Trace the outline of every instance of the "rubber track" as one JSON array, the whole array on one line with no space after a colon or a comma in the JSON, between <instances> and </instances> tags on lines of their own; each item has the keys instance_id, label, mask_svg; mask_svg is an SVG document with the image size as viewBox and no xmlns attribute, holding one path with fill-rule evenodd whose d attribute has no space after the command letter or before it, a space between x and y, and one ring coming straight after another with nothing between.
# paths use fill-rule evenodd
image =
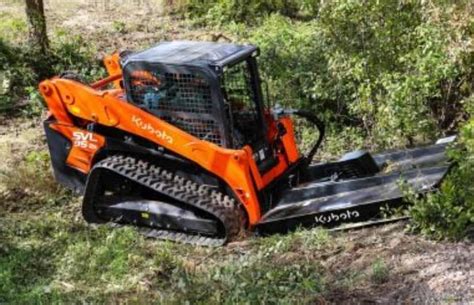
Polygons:
<instances>
[{"instance_id":1,"label":"rubber track","mask_svg":"<svg viewBox=\"0 0 474 305\"><path fill-rule=\"evenodd\" d=\"M146 236L161 239L197 245L210 246L222 246L233 238L239 234L242 225L240 213L234 199L205 185L200 185L192 181L179 176L173 173L148 162L128 156L117 155L106 158L95 165L93 170L108 170L125 177L137 183L161 193L181 202L191 205L216 217L221 223L225 231L224 237L212 237L160 229L142 227L138 227L140 232Z\"/></svg>"}]
</instances>

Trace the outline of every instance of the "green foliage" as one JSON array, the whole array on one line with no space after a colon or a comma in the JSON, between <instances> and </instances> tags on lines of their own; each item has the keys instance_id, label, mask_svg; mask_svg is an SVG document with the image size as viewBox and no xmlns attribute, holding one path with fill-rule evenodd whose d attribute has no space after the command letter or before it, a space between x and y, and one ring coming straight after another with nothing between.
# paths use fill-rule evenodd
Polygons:
<instances>
[{"instance_id":1,"label":"green foliage","mask_svg":"<svg viewBox=\"0 0 474 305\"><path fill-rule=\"evenodd\" d=\"M371 272L370 276L372 281L377 284L381 284L387 281L389 276L389 270L387 266L383 260L379 258L372 264L371 268Z\"/></svg>"},{"instance_id":2,"label":"green foliage","mask_svg":"<svg viewBox=\"0 0 474 305\"><path fill-rule=\"evenodd\" d=\"M415 204L410 211L412 218L412 229L437 239L447 238L452 239L460 239L467 236L473 237L474 221L474 184L471 182L474 181L474 120L472 119L464 125L461 131L459 147L454 148L449 152L455 163L455 166L449 175L442 184L439 191L429 195L425 198L415 200ZM474 100L472 97L469 101L470 113L474 115Z\"/></svg>"},{"instance_id":3,"label":"green foliage","mask_svg":"<svg viewBox=\"0 0 474 305\"><path fill-rule=\"evenodd\" d=\"M462 112L462 107L455 107L472 89L461 92L460 87L472 78L472 72L464 67L472 66L472 59L465 49L449 45L453 29L444 23L431 19L425 6L415 0L403 3L380 1L359 2L355 1L332 1L319 8L319 18L308 22L300 22L276 14L264 20L261 26L247 34L239 27L232 26L231 29L245 40L260 46L262 50L261 58L263 77L268 81L274 100L287 105L313 110L331 124L333 132L349 127L368 145L381 148L411 144L426 141L437 136L443 127L452 125ZM310 102L307 97L312 97L316 102Z\"/></svg>"},{"instance_id":4,"label":"green foliage","mask_svg":"<svg viewBox=\"0 0 474 305\"><path fill-rule=\"evenodd\" d=\"M99 61L94 58L96 50L88 44L79 36L69 35L63 32L58 31L52 42L49 54L39 54L24 43L12 44L6 42L0 39L0 66L3 67L0 71L1 88L0 93L0 114L3 112L10 112L16 108L21 109L23 114L30 116L39 115L44 108L42 105L42 100L37 90L38 83L43 79L57 75L65 71L74 71L83 77L87 82L101 76L105 73Z\"/></svg>"},{"instance_id":5,"label":"green foliage","mask_svg":"<svg viewBox=\"0 0 474 305\"><path fill-rule=\"evenodd\" d=\"M35 81L35 76L33 71L27 60L27 54L20 46L12 45L8 43L0 38L0 72L2 80L2 88L0 96L0 113L7 111L12 108L14 104L19 98L25 94L24 88L34 83Z\"/></svg>"},{"instance_id":6,"label":"green foliage","mask_svg":"<svg viewBox=\"0 0 474 305\"><path fill-rule=\"evenodd\" d=\"M324 57L324 45L320 44L314 23L293 23L291 20L279 15L273 15L266 19L262 26L255 30L247 39L261 48L260 63L264 78L269 84L270 93L274 101L288 105L298 106L309 103L303 99L310 93L306 90L316 82L325 82L317 74L323 75L321 72L326 68L326 61ZM320 107L314 104L313 107Z\"/></svg>"},{"instance_id":7,"label":"green foliage","mask_svg":"<svg viewBox=\"0 0 474 305\"><path fill-rule=\"evenodd\" d=\"M282 15L297 18L309 17L315 15L319 6L317 1L307 0L292 0L288 1L278 0L215 0L211 1L195 0L188 0L178 6L178 10L182 13L184 13L196 18L201 22L218 25L224 25L230 22L253 24L259 23L263 18L273 13L278 13Z\"/></svg>"},{"instance_id":8,"label":"green foliage","mask_svg":"<svg viewBox=\"0 0 474 305\"><path fill-rule=\"evenodd\" d=\"M329 70L345 92L346 104L349 115L359 118L363 127L373 142L380 142L385 145L404 144L404 138L414 138L416 134L428 135L433 126L429 119L426 98L438 94L435 90L440 80L438 69L447 69L438 65L446 61L443 51L443 40L438 33L439 29L423 22L421 14L422 8L417 2L402 4L391 2L370 1L368 5L357 2L336 2L324 8L321 14L321 29L328 46L327 53L332 55L328 60ZM432 65L426 65L424 61L432 61L439 59ZM420 89L425 89L426 93L420 92Z\"/></svg>"},{"instance_id":9,"label":"green foliage","mask_svg":"<svg viewBox=\"0 0 474 305\"><path fill-rule=\"evenodd\" d=\"M65 71L71 71L80 75L83 80L87 82L97 80L97 78L107 75L100 59L96 57L97 51L93 43L86 41L79 35L72 35L58 30L54 39L54 43L51 47L52 67L52 75L57 75Z\"/></svg>"},{"instance_id":10,"label":"green foliage","mask_svg":"<svg viewBox=\"0 0 474 305\"><path fill-rule=\"evenodd\" d=\"M272 101L291 107L311 109L328 123L328 135L320 158L327 159L350 149L364 148L379 149L411 145L431 141L447 131L452 131L466 114L463 104L473 103L468 97L473 93L473 72L474 54L468 46L473 34L472 19L463 12L464 4L455 5L448 3L429 3L418 1L393 2L372 0L363 2L357 1L331 1L322 3L312 12L317 18L307 21L278 14L271 15L260 20L259 26L249 30L249 22L245 25L232 23L226 27L240 40L258 45L262 51L260 57L262 77L268 82ZM473 188L467 183L472 180L472 149L468 148L471 122L463 128L462 144L464 149L452 153L458 165L438 193L418 202L411 212L416 227L425 233L437 237L458 238L465 235L467 228L472 225ZM314 132L305 125L298 126L298 135L303 146L307 146L315 138ZM215 14L218 24L229 20L240 22L245 20L228 16L220 21L224 13ZM245 12L249 16L253 16L251 12Z\"/></svg>"},{"instance_id":11,"label":"green foliage","mask_svg":"<svg viewBox=\"0 0 474 305\"><path fill-rule=\"evenodd\" d=\"M112 26L114 29L116 31L122 34L125 34L127 32L126 25L124 22L120 21L113 21Z\"/></svg>"}]
</instances>

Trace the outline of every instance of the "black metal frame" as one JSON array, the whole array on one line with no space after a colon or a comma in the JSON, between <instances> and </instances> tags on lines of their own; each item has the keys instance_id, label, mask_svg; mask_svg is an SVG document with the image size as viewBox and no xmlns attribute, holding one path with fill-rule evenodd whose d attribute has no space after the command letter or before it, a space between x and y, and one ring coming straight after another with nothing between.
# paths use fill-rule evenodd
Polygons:
<instances>
[{"instance_id":1,"label":"black metal frame","mask_svg":"<svg viewBox=\"0 0 474 305\"><path fill-rule=\"evenodd\" d=\"M197 75L204 78L208 82L210 89L212 105L212 112L206 115L208 119L215 121L222 139L221 145L225 147L229 147L231 142L230 141L228 127L222 119L224 116L224 110L219 91L219 81L217 76L213 70L209 67L201 67L181 65L142 62L134 62L136 61L125 64L124 69L124 84L128 102L136 103L132 94L131 79L132 79L131 72L139 70L154 72L152 71L159 71L165 73L190 74ZM195 115L187 113L186 116L190 118L202 118L203 114L201 113Z\"/></svg>"},{"instance_id":2,"label":"black metal frame","mask_svg":"<svg viewBox=\"0 0 474 305\"><path fill-rule=\"evenodd\" d=\"M266 137L267 127L264 121L264 106L260 84L261 82L256 61L254 56L248 55L248 56L239 58L228 64L224 68L221 72L218 77L220 85L219 87L220 99L219 103L224 104L223 88L226 84L225 76L227 71L240 64L245 63L245 67L248 71L250 76L250 82L252 93L251 99L255 106L257 122L254 122L258 125L255 130L259 133L258 137L261 142L266 142ZM232 115L232 110L229 114L230 124L225 124L229 127L227 131L229 136L232 137L232 129L235 121ZM258 144L256 143L245 143L248 144ZM260 143L260 145L265 144L269 144L267 143ZM232 148L241 148L233 146Z\"/></svg>"},{"instance_id":3,"label":"black metal frame","mask_svg":"<svg viewBox=\"0 0 474 305\"><path fill-rule=\"evenodd\" d=\"M229 148L237 148L232 145L232 127L226 120L226 116L224 104L224 98L221 87L225 70L239 63L246 62L250 75L254 101L256 105L258 120L256 123L259 125L257 129L261 133L262 143L267 141L265 136L267 128L265 124L263 115L264 109L263 95L261 89L261 82L255 57L259 53L255 50L251 52L240 53L230 57L225 60L218 63L205 65L185 65L156 63L148 61L135 61L126 62L123 67L125 92L127 93L127 101L140 105L134 98L131 83L133 71L147 71L151 72L158 71L164 73L193 74L201 76L207 81L210 87L212 104L213 110L210 118L217 124L222 141L220 144L224 147ZM260 145L268 145L268 143L263 143ZM202 119L202 113L198 116Z\"/></svg>"}]
</instances>

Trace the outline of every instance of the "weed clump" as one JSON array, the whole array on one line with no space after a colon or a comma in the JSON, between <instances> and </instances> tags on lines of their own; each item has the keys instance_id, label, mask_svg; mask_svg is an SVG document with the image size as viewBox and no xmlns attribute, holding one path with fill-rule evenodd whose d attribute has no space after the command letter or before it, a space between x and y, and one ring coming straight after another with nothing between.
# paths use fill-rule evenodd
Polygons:
<instances>
[{"instance_id":1,"label":"weed clump","mask_svg":"<svg viewBox=\"0 0 474 305\"><path fill-rule=\"evenodd\" d=\"M44 205L45 203L52 205L63 202L71 197L70 192L66 190L57 183L52 175L50 167L50 157L47 151L33 151L25 155L23 160L3 174L2 181L2 185L5 189L0 196L4 205L16 211L26 209L30 209L34 206Z\"/></svg>"},{"instance_id":2,"label":"weed clump","mask_svg":"<svg viewBox=\"0 0 474 305\"><path fill-rule=\"evenodd\" d=\"M383 260L379 258L372 264L370 277L373 282L377 284L381 284L387 281L389 276L389 269L386 264Z\"/></svg>"}]
</instances>

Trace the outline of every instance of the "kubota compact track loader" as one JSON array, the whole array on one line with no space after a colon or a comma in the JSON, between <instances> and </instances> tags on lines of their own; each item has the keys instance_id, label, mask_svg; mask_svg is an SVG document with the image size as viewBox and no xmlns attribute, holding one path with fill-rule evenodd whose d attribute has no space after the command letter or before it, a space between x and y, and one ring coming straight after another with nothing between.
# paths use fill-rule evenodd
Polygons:
<instances>
[{"instance_id":1,"label":"kubota compact track loader","mask_svg":"<svg viewBox=\"0 0 474 305\"><path fill-rule=\"evenodd\" d=\"M39 87L49 109L49 116L44 124L55 176L60 183L83 194L83 217L90 223L111 222L136 226L148 236L203 245L222 245L236 236L243 227L263 233L285 232L300 226L335 226L345 222L366 221L380 217L380 207L402 205L401 181L416 192L423 193L436 187L448 171L449 164L444 150L452 138L443 139L430 146L373 155L360 151L349 153L336 162L312 164L313 156L324 138L324 125L311 113L299 110L271 109L264 103L257 63L258 50L255 46L217 43L176 41L161 43L143 52L115 54L104 59L109 76L88 86L69 74L41 82ZM295 142L292 116L301 116L319 129L319 135L312 149L306 154L300 153Z\"/></svg>"}]
</instances>

